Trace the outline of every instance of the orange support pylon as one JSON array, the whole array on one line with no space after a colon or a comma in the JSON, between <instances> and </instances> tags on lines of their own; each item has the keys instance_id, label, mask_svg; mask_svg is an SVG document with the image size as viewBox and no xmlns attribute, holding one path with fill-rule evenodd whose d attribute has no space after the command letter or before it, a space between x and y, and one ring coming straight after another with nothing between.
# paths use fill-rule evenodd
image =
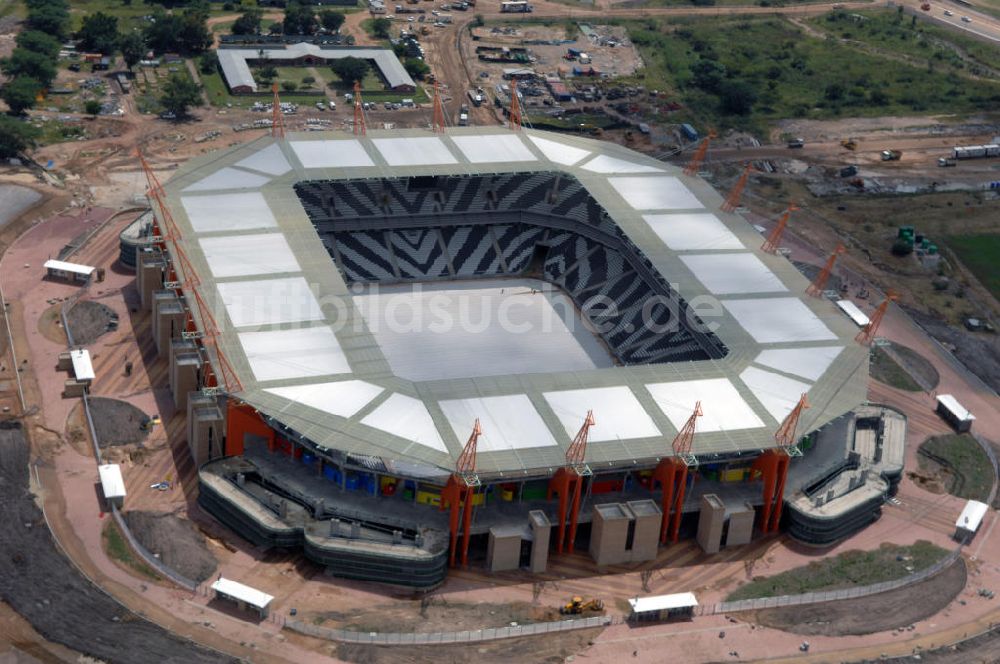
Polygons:
<instances>
[{"instance_id":1,"label":"orange support pylon","mask_svg":"<svg viewBox=\"0 0 1000 664\"><path fill-rule=\"evenodd\" d=\"M885 315L890 303L898 298L898 294L890 289L887 293L886 298L882 301L869 321L858 333L855 338L857 342L863 345L869 345L874 339L877 331Z\"/></svg>"},{"instance_id":2,"label":"orange support pylon","mask_svg":"<svg viewBox=\"0 0 1000 664\"><path fill-rule=\"evenodd\" d=\"M225 449L225 456L243 455L244 449L245 435L250 434L265 439L270 450L274 448L275 431L265 423L259 414L253 407L230 398L227 403Z\"/></svg>"},{"instance_id":3,"label":"orange support pylon","mask_svg":"<svg viewBox=\"0 0 1000 664\"><path fill-rule=\"evenodd\" d=\"M677 542L682 514L688 475L688 463L687 458L691 455L697 420L703 413L700 401L697 401L692 414L678 433L672 444L674 456L662 459L653 472L653 489L658 482L662 490L661 505L661 519L660 542L665 545L669 533L670 542Z\"/></svg>"},{"instance_id":4,"label":"orange support pylon","mask_svg":"<svg viewBox=\"0 0 1000 664\"><path fill-rule=\"evenodd\" d=\"M566 455L566 466L559 468L550 481L547 491L547 499L551 501L553 493L558 495L559 501L557 518L559 523L558 536L556 542L557 553L562 553L565 545L567 552L572 553L576 536L584 476L583 471L585 463L586 448L590 427L594 425L593 410L589 411L581 428L567 450ZM566 543L567 511L568 509L569 539Z\"/></svg>"},{"instance_id":5,"label":"orange support pylon","mask_svg":"<svg viewBox=\"0 0 1000 664\"><path fill-rule=\"evenodd\" d=\"M748 162L745 166L744 170L733 188L720 208L726 212L733 212L740 204L743 191L747 183L752 168L752 164Z\"/></svg>"},{"instance_id":6,"label":"orange support pylon","mask_svg":"<svg viewBox=\"0 0 1000 664\"><path fill-rule=\"evenodd\" d=\"M685 167L683 172L688 175L694 175L698 173L706 156L710 141L716 137L716 133L712 130L703 140L690 161Z\"/></svg>"},{"instance_id":7,"label":"orange support pylon","mask_svg":"<svg viewBox=\"0 0 1000 664\"><path fill-rule=\"evenodd\" d=\"M839 244L830 256L822 269L818 274L816 278L806 289L807 294L816 297L821 297L831 274L833 268L838 256L844 253L847 250L843 244Z\"/></svg>"},{"instance_id":8,"label":"orange support pylon","mask_svg":"<svg viewBox=\"0 0 1000 664\"><path fill-rule=\"evenodd\" d=\"M786 228L792 212L796 211L800 208L791 203L780 218L777 224L768 237L762 245L761 250L767 253L774 254L777 252L781 239Z\"/></svg>"},{"instance_id":9,"label":"orange support pylon","mask_svg":"<svg viewBox=\"0 0 1000 664\"><path fill-rule=\"evenodd\" d=\"M360 82L356 81L354 85L354 135L366 136L366 124L362 102Z\"/></svg>"},{"instance_id":10,"label":"orange support pylon","mask_svg":"<svg viewBox=\"0 0 1000 664\"><path fill-rule=\"evenodd\" d=\"M751 468L752 473L761 475L763 480L763 502L760 525L763 533L775 532L779 525L782 511L784 490L790 461L788 454L784 450L771 449L765 451L756 459Z\"/></svg>"},{"instance_id":11,"label":"orange support pylon","mask_svg":"<svg viewBox=\"0 0 1000 664\"><path fill-rule=\"evenodd\" d=\"M272 107L272 122L271 133L273 138L278 139L285 139L285 127L280 102L277 83L272 83L273 98Z\"/></svg>"},{"instance_id":12,"label":"orange support pylon","mask_svg":"<svg viewBox=\"0 0 1000 664\"><path fill-rule=\"evenodd\" d=\"M444 133L445 129L445 116L442 102L440 97L439 84L435 79L434 85L433 114L432 128L435 133Z\"/></svg>"},{"instance_id":13,"label":"orange support pylon","mask_svg":"<svg viewBox=\"0 0 1000 664\"><path fill-rule=\"evenodd\" d=\"M517 80L515 77L511 82L511 94L510 109L509 113L510 117L510 128L514 131L520 131L522 124L522 118L519 100L517 93Z\"/></svg>"},{"instance_id":14,"label":"orange support pylon","mask_svg":"<svg viewBox=\"0 0 1000 664\"><path fill-rule=\"evenodd\" d=\"M471 520L475 491L478 481L475 477L475 470L478 439L482 432L480 422L477 418L470 436L456 465L456 470L449 478L441 494L440 509L450 508L449 522L450 538L449 563L452 568L456 566L457 543L460 530L462 534L461 565L468 565L468 551L471 533ZM461 528L459 524L460 510L462 511Z\"/></svg>"}]
</instances>

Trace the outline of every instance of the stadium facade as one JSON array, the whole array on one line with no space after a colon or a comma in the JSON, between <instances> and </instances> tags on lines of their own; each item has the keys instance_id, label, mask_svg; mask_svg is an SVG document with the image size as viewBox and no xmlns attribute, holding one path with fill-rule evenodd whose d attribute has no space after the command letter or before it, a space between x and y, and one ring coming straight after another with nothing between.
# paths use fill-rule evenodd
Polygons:
<instances>
[{"instance_id":1,"label":"stadium facade","mask_svg":"<svg viewBox=\"0 0 1000 664\"><path fill-rule=\"evenodd\" d=\"M866 399L869 351L852 341L857 329L828 299L806 296L807 281L787 259L760 251L761 237L741 216L720 211L721 199L704 180L614 144L543 132L468 127L442 135L420 130L371 131L364 138L332 133L291 134L281 141L269 137L187 162L163 188L159 245L140 254L139 286L151 308L177 297L186 313L163 331L172 358L196 350L198 392L187 400L190 443L200 467L200 504L257 545L298 547L339 575L421 587L436 585L444 576L449 552L492 549L503 533L523 532L522 540L548 543L538 524L555 524L557 550L585 538L597 505L652 499L663 506L663 537L670 516L674 538L683 512L695 513L705 493L730 494L759 508L760 527L768 531L780 520L788 467L796 464L809 476L812 451L775 450L775 432L807 393L797 432L809 448L810 434L844 418ZM464 306L493 315L518 310L527 332L506 330L499 320L461 324ZM701 402L691 454L681 460L670 445ZM474 471L461 474L468 493L449 493L469 437L477 439ZM591 410L584 464L571 465L568 455ZM685 468L679 487L669 487L658 471L671 462ZM567 468L583 488L579 505L567 507ZM459 497L469 505L464 523L456 521Z\"/></svg>"}]
</instances>

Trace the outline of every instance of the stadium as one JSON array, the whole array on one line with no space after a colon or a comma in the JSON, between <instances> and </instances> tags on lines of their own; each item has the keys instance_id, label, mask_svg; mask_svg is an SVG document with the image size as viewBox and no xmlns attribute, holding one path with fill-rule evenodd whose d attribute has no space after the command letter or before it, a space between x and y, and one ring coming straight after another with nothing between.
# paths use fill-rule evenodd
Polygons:
<instances>
[{"instance_id":1,"label":"stadium","mask_svg":"<svg viewBox=\"0 0 1000 664\"><path fill-rule=\"evenodd\" d=\"M158 192L156 241L139 253L138 282L144 305L153 310L158 349L170 355L175 401L188 412L188 444L199 467L199 505L256 546L297 548L336 575L423 588L440 584L450 563L484 560L488 569L543 569L548 553L587 547L598 562L638 560L652 547L691 532L715 499L734 542L737 511L766 533L785 523L802 540L823 544L872 521L901 473L901 447L883 450L884 425L876 412L855 429L853 412L866 400L869 350L853 341L859 328L828 299L806 295L807 281L785 257L761 251L761 234L739 215L719 210L722 200L709 184L670 165L607 142L525 129L459 128L442 135L425 130L372 131L361 137L329 132L290 133L203 156L183 165ZM854 439L871 432L867 453Z\"/></svg>"}]
</instances>

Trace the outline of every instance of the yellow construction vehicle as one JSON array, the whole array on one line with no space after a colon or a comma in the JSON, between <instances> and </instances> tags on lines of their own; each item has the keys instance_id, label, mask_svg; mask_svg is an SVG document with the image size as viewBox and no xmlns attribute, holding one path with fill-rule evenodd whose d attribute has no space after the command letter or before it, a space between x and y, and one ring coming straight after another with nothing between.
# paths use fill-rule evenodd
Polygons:
<instances>
[{"instance_id":1,"label":"yellow construction vehicle","mask_svg":"<svg viewBox=\"0 0 1000 664\"><path fill-rule=\"evenodd\" d=\"M840 145L846 149L852 151L856 149L857 145L855 139L847 139L841 140Z\"/></svg>"},{"instance_id":2,"label":"yellow construction vehicle","mask_svg":"<svg viewBox=\"0 0 1000 664\"><path fill-rule=\"evenodd\" d=\"M585 601L581 596L574 596L571 600L560 608L560 613L564 615L578 615L589 611L598 612L604 610L604 605L603 600L596 598Z\"/></svg>"}]
</instances>

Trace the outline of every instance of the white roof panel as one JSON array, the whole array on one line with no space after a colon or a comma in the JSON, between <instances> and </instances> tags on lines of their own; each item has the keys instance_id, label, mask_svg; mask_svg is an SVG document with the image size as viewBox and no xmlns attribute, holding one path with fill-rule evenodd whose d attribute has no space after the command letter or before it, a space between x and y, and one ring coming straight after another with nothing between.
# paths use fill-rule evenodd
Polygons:
<instances>
[{"instance_id":1,"label":"white roof panel","mask_svg":"<svg viewBox=\"0 0 1000 664\"><path fill-rule=\"evenodd\" d=\"M95 374L93 368L89 351L84 349L70 351L71 360L73 368L74 375L78 381L91 381L95 379Z\"/></svg>"},{"instance_id":2,"label":"white roof panel","mask_svg":"<svg viewBox=\"0 0 1000 664\"><path fill-rule=\"evenodd\" d=\"M102 487L102 491L106 499L122 498L126 497L126 488L120 468L119 464L103 464L98 466L99 477Z\"/></svg>"},{"instance_id":3,"label":"white roof panel","mask_svg":"<svg viewBox=\"0 0 1000 664\"><path fill-rule=\"evenodd\" d=\"M270 228L277 227L277 222L263 195L259 192L198 196L183 196L181 201L195 232L199 233Z\"/></svg>"},{"instance_id":4,"label":"white roof panel","mask_svg":"<svg viewBox=\"0 0 1000 664\"><path fill-rule=\"evenodd\" d=\"M958 402L956 398L950 394L937 395L937 402L951 412L955 417L961 421L970 421L975 420L974 415Z\"/></svg>"},{"instance_id":5,"label":"white roof panel","mask_svg":"<svg viewBox=\"0 0 1000 664\"><path fill-rule=\"evenodd\" d=\"M389 165L399 166L454 164L459 162L441 139L436 137L395 138L375 139L372 142Z\"/></svg>"},{"instance_id":6,"label":"white roof panel","mask_svg":"<svg viewBox=\"0 0 1000 664\"><path fill-rule=\"evenodd\" d=\"M806 378L813 381L818 380L826 371L843 349L843 346L824 346L818 347L764 350L755 357L754 363Z\"/></svg>"},{"instance_id":7,"label":"white roof panel","mask_svg":"<svg viewBox=\"0 0 1000 664\"><path fill-rule=\"evenodd\" d=\"M849 300L843 299L836 302L837 306L859 327L863 327L869 324L870 318L853 302Z\"/></svg>"},{"instance_id":8,"label":"white roof panel","mask_svg":"<svg viewBox=\"0 0 1000 664\"><path fill-rule=\"evenodd\" d=\"M786 292L787 288L766 266L758 257L751 253L710 254L684 255L679 257L711 293L718 295L779 292Z\"/></svg>"},{"instance_id":9,"label":"white roof panel","mask_svg":"<svg viewBox=\"0 0 1000 664\"><path fill-rule=\"evenodd\" d=\"M520 137L514 134L489 134L485 135L474 135L452 136L451 139L471 163L491 163L537 161L535 155L525 146Z\"/></svg>"},{"instance_id":10,"label":"white roof panel","mask_svg":"<svg viewBox=\"0 0 1000 664\"><path fill-rule=\"evenodd\" d=\"M92 275L96 269L95 267L63 261L53 259L49 259L44 263L43 268L48 269L59 270L64 272L86 276Z\"/></svg>"},{"instance_id":11,"label":"white roof panel","mask_svg":"<svg viewBox=\"0 0 1000 664\"><path fill-rule=\"evenodd\" d=\"M594 172L603 174L618 173L642 173L663 172L663 169L618 158L605 155L599 155L581 166L583 169Z\"/></svg>"},{"instance_id":12,"label":"white roof panel","mask_svg":"<svg viewBox=\"0 0 1000 664\"><path fill-rule=\"evenodd\" d=\"M643 219L669 248L675 251L698 250L729 250L744 249L744 244L712 213L677 213L675 214L663 214L643 215Z\"/></svg>"},{"instance_id":13,"label":"white roof panel","mask_svg":"<svg viewBox=\"0 0 1000 664\"><path fill-rule=\"evenodd\" d=\"M301 269L284 235L279 233L199 238L199 243L213 276L219 278L299 272Z\"/></svg>"},{"instance_id":14,"label":"white roof panel","mask_svg":"<svg viewBox=\"0 0 1000 664\"><path fill-rule=\"evenodd\" d=\"M653 437L663 435L630 389L626 386L571 390L543 393L544 397L562 424L569 439L574 438L582 425L589 409L594 411L595 425L589 430L589 442L594 443L608 441Z\"/></svg>"},{"instance_id":15,"label":"white roof panel","mask_svg":"<svg viewBox=\"0 0 1000 664\"><path fill-rule=\"evenodd\" d=\"M704 207L691 191L676 177L668 176L637 176L633 177L612 177L607 180L630 206L637 210L701 209Z\"/></svg>"},{"instance_id":16,"label":"white roof panel","mask_svg":"<svg viewBox=\"0 0 1000 664\"><path fill-rule=\"evenodd\" d=\"M258 188L269 182L270 178L266 176L230 167L224 167L204 178L184 188L183 191L204 191L234 189L249 189Z\"/></svg>"},{"instance_id":17,"label":"white roof panel","mask_svg":"<svg viewBox=\"0 0 1000 664\"><path fill-rule=\"evenodd\" d=\"M301 277L217 283L217 288L234 327L273 325L318 320L324 318L321 309L306 280Z\"/></svg>"},{"instance_id":18,"label":"white roof panel","mask_svg":"<svg viewBox=\"0 0 1000 664\"><path fill-rule=\"evenodd\" d=\"M418 399L394 392L390 397L362 419L361 423L442 452L448 451L424 403Z\"/></svg>"},{"instance_id":19,"label":"white roof panel","mask_svg":"<svg viewBox=\"0 0 1000 664\"><path fill-rule=\"evenodd\" d=\"M290 145L304 168L365 167L375 164L357 139L341 140L291 141Z\"/></svg>"},{"instance_id":20,"label":"white roof panel","mask_svg":"<svg viewBox=\"0 0 1000 664\"><path fill-rule=\"evenodd\" d=\"M256 608L261 609L266 608L274 598L268 594L243 584L220 576L211 586L213 590L235 600L242 601Z\"/></svg>"},{"instance_id":21,"label":"white roof panel","mask_svg":"<svg viewBox=\"0 0 1000 664\"><path fill-rule=\"evenodd\" d=\"M759 343L771 343L805 341L821 341L836 340L837 338L805 303L794 297L724 300L723 305L744 329Z\"/></svg>"},{"instance_id":22,"label":"white roof panel","mask_svg":"<svg viewBox=\"0 0 1000 664\"><path fill-rule=\"evenodd\" d=\"M482 432L477 448L479 452L487 452L550 446L557 445L556 441L527 396L523 394L505 396L451 400L438 402L457 438L464 444L473 430L475 419L480 418Z\"/></svg>"},{"instance_id":23,"label":"white roof panel","mask_svg":"<svg viewBox=\"0 0 1000 664\"><path fill-rule=\"evenodd\" d=\"M553 162L564 165L573 165L592 153L587 150L564 144L564 143L538 137L530 134L528 137L543 154L548 159Z\"/></svg>"},{"instance_id":24,"label":"white roof panel","mask_svg":"<svg viewBox=\"0 0 1000 664\"><path fill-rule=\"evenodd\" d=\"M258 151L236 163L235 165L244 168L250 169L269 174L273 176L279 176L284 174L291 170L291 166L286 158L280 149L279 145L275 143Z\"/></svg>"},{"instance_id":25,"label":"white roof panel","mask_svg":"<svg viewBox=\"0 0 1000 664\"><path fill-rule=\"evenodd\" d=\"M701 401L703 416L697 419L696 431L705 432L712 432L764 427L764 423L740 395L731 382L725 378L718 378L664 383L647 384L646 387L661 410L679 431L693 413L696 402Z\"/></svg>"},{"instance_id":26,"label":"white roof panel","mask_svg":"<svg viewBox=\"0 0 1000 664\"><path fill-rule=\"evenodd\" d=\"M777 422L782 422L785 418L794 408L800 399L802 394L808 392L811 384L798 381L781 375L753 367L748 367L740 374L740 378Z\"/></svg>"},{"instance_id":27,"label":"white roof panel","mask_svg":"<svg viewBox=\"0 0 1000 664\"><path fill-rule=\"evenodd\" d=\"M326 326L322 327L240 333L239 339L255 377L259 381L301 378L337 374L350 373L351 369L344 353L332 329Z\"/></svg>"},{"instance_id":28,"label":"white roof panel","mask_svg":"<svg viewBox=\"0 0 1000 664\"><path fill-rule=\"evenodd\" d=\"M675 594L637 598L630 598L628 601L632 608L633 612L638 613L692 607L698 606L698 602L694 594L689 592Z\"/></svg>"},{"instance_id":29,"label":"white roof panel","mask_svg":"<svg viewBox=\"0 0 1000 664\"><path fill-rule=\"evenodd\" d=\"M960 515L956 521L955 527L974 532L980 527L982 521L989 509L988 505L979 501L969 500L964 507Z\"/></svg>"},{"instance_id":30,"label":"white roof panel","mask_svg":"<svg viewBox=\"0 0 1000 664\"><path fill-rule=\"evenodd\" d=\"M384 391L382 387L360 380L348 380L344 381L270 388L264 391L327 413L346 418L352 417L376 397Z\"/></svg>"}]
</instances>

